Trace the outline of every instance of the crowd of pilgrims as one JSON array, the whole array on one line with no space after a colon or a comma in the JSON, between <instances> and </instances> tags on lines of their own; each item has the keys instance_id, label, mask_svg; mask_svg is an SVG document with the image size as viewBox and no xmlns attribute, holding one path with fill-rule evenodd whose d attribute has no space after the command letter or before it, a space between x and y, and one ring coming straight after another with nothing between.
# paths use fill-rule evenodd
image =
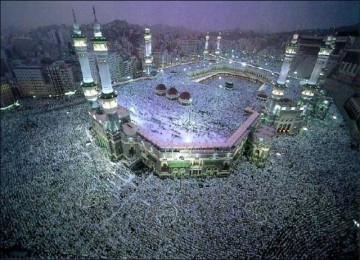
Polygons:
<instances>
[{"instance_id":1,"label":"crowd of pilgrims","mask_svg":"<svg viewBox=\"0 0 360 260\"><path fill-rule=\"evenodd\" d=\"M193 142L201 141L214 142L223 141L239 128L249 115L243 110L247 107L255 108L258 112L261 108L266 106L266 102L257 99L257 92L260 85L250 81L233 77L221 76L198 83L186 78L186 73L192 69L196 69L202 65L194 64L175 68L167 69L157 77L151 80L144 80L115 87L118 93L118 104L131 110L133 120L143 128L152 133L152 135L160 139L169 138L169 141L174 137L165 133L172 132L178 136L183 136L189 131L194 134ZM178 100L169 100L164 96L159 96L155 94L155 89L158 84L164 84L167 88L174 87L178 90L179 94L184 91L190 92L192 102L191 106L182 106ZM232 90L225 89L226 82L233 82L234 86ZM191 124L188 124L190 118Z\"/></svg>"},{"instance_id":2,"label":"crowd of pilgrims","mask_svg":"<svg viewBox=\"0 0 360 260\"><path fill-rule=\"evenodd\" d=\"M161 179L145 168L132 172L120 162L114 163L107 158L104 151L96 145L89 129L91 127L87 112L88 103L76 103L68 107L66 101L58 107L58 101L29 100L20 111L7 111L2 114L1 126L0 257L16 257L20 256L52 258L67 257L116 258L227 258L283 258L358 258L360 233L353 220L359 221L359 152L350 149L350 136L336 107L332 105L324 121L310 118L306 124L307 130L295 136L279 136L274 138L270 156L264 168L257 168L244 157L235 162L230 176L226 178L178 179ZM44 111L39 104L49 104L55 109Z\"/></svg>"}]
</instances>

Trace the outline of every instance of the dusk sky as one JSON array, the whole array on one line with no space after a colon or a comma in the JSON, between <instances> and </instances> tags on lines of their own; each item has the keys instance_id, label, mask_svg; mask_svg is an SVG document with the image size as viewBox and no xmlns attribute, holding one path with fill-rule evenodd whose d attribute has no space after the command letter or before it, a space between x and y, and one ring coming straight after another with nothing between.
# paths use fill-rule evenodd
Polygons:
<instances>
[{"instance_id":1,"label":"dusk sky","mask_svg":"<svg viewBox=\"0 0 360 260\"><path fill-rule=\"evenodd\" d=\"M79 23L84 24L93 22L92 6L96 6L97 16L100 23L106 23L116 19L123 20L133 24L144 25L167 24L173 26L182 26L199 31L222 30L238 27L245 30L250 30L270 32L289 31L295 30L298 24L304 29L311 28L329 28L335 26L351 25L359 22L359 1L284 1L280 2L270 1L236 1L170 1L61 1L1 1L1 29L12 26L22 29L28 29L55 24L71 24L73 19L71 9L74 9Z\"/></svg>"}]
</instances>

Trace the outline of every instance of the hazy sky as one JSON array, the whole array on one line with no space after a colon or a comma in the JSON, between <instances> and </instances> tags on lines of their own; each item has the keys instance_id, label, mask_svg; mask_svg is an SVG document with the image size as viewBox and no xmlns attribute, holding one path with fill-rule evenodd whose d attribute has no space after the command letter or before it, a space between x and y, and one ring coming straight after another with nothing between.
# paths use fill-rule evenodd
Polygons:
<instances>
[{"instance_id":1,"label":"hazy sky","mask_svg":"<svg viewBox=\"0 0 360 260\"><path fill-rule=\"evenodd\" d=\"M152 25L160 23L175 26L184 26L188 28L203 31L229 29L237 27L244 29L274 32L295 30L298 23L303 28L326 28L354 24L359 22L359 1L257 1L149 1L5 1L1 0L1 29L11 26L26 29L55 24L71 24L73 19L71 9L74 8L79 24L84 24L93 22L92 6L96 7L97 16L100 23L106 23L115 19L126 20L130 23L142 25Z\"/></svg>"}]
</instances>

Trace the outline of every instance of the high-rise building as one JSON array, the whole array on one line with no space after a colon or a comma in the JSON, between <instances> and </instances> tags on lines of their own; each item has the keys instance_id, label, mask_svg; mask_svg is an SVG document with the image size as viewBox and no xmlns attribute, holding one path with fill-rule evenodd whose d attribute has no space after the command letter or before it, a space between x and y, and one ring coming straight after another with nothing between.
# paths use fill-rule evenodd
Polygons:
<instances>
[{"instance_id":1,"label":"high-rise building","mask_svg":"<svg viewBox=\"0 0 360 260\"><path fill-rule=\"evenodd\" d=\"M73 72L71 66L67 64L63 61L58 61L48 66L47 65L44 69L48 76L52 84L55 96L63 95L68 92L74 92L76 89L76 85Z\"/></svg>"},{"instance_id":2,"label":"high-rise building","mask_svg":"<svg viewBox=\"0 0 360 260\"><path fill-rule=\"evenodd\" d=\"M131 65L131 73L133 76L134 77L137 73L139 65L139 61L137 57L133 55L130 57Z\"/></svg>"},{"instance_id":3,"label":"high-rise building","mask_svg":"<svg viewBox=\"0 0 360 260\"><path fill-rule=\"evenodd\" d=\"M7 107L13 104L14 104L15 100L14 96L12 92L10 84L5 80L1 79L1 87L0 98L1 102L0 107L3 108Z\"/></svg>"},{"instance_id":4,"label":"high-rise building","mask_svg":"<svg viewBox=\"0 0 360 260\"><path fill-rule=\"evenodd\" d=\"M197 39L178 39L177 42L177 46L179 46L181 51L183 55L191 56L192 54L196 54L197 56Z\"/></svg>"},{"instance_id":5,"label":"high-rise building","mask_svg":"<svg viewBox=\"0 0 360 260\"><path fill-rule=\"evenodd\" d=\"M108 61L112 83L114 82L118 82L120 81L122 76L121 77L120 63L122 63L122 59L119 53L115 52L110 52L108 55Z\"/></svg>"},{"instance_id":6,"label":"high-rise building","mask_svg":"<svg viewBox=\"0 0 360 260\"><path fill-rule=\"evenodd\" d=\"M132 73L132 69L130 57L129 59L124 61L124 75L125 77L130 79L131 78L133 77Z\"/></svg>"},{"instance_id":7,"label":"high-rise building","mask_svg":"<svg viewBox=\"0 0 360 260\"><path fill-rule=\"evenodd\" d=\"M39 97L37 96L43 97L51 95L55 95L55 92L49 78L47 78L46 74L43 67L39 66L19 66L15 68L14 67L13 71L18 82L22 98L23 97Z\"/></svg>"},{"instance_id":8,"label":"high-rise building","mask_svg":"<svg viewBox=\"0 0 360 260\"><path fill-rule=\"evenodd\" d=\"M155 68L159 68L162 67L162 51L158 50L154 50L153 55L153 64Z\"/></svg>"}]
</instances>

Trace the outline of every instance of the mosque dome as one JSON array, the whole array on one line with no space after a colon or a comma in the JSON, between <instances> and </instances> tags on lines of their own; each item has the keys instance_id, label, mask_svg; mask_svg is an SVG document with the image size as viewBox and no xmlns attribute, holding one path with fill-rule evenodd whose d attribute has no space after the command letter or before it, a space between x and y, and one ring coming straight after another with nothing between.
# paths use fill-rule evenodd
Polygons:
<instances>
[{"instance_id":1,"label":"mosque dome","mask_svg":"<svg viewBox=\"0 0 360 260\"><path fill-rule=\"evenodd\" d=\"M173 87L169 88L169 90L167 92L167 94L172 95L177 95L178 93L177 89L174 87Z\"/></svg>"},{"instance_id":2,"label":"mosque dome","mask_svg":"<svg viewBox=\"0 0 360 260\"><path fill-rule=\"evenodd\" d=\"M191 104L191 97L190 93L185 91L186 92L182 92L179 97L178 99L181 104L182 105L186 106Z\"/></svg>"},{"instance_id":3,"label":"mosque dome","mask_svg":"<svg viewBox=\"0 0 360 260\"><path fill-rule=\"evenodd\" d=\"M174 87L170 87L166 94L166 95L168 99L177 99L179 95L179 94L176 88Z\"/></svg>"},{"instance_id":4,"label":"mosque dome","mask_svg":"<svg viewBox=\"0 0 360 260\"><path fill-rule=\"evenodd\" d=\"M156 88L156 90L166 90L167 89L165 85L163 84L158 84Z\"/></svg>"},{"instance_id":5,"label":"mosque dome","mask_svg":"<svg viewBox=\"0 0 360 260\"><path fill-rule=\"evenodd\" d=\"M166 86L163 84L159 84L156 86L156 90L155 91L157 95L165 95L167 90Z\"/></svg>"},{"instance_id":6,"label":"mosque dome","mask_svg":"<svg viewBox=\"0 0 360 260\"><path fill-rule=\"evenodd\" d=\"M181 99L186 100L190 100L191 98L191 97L190 93L185 91L186 92L182 92L179 97Z\"/></svg>"}]
</instances>

